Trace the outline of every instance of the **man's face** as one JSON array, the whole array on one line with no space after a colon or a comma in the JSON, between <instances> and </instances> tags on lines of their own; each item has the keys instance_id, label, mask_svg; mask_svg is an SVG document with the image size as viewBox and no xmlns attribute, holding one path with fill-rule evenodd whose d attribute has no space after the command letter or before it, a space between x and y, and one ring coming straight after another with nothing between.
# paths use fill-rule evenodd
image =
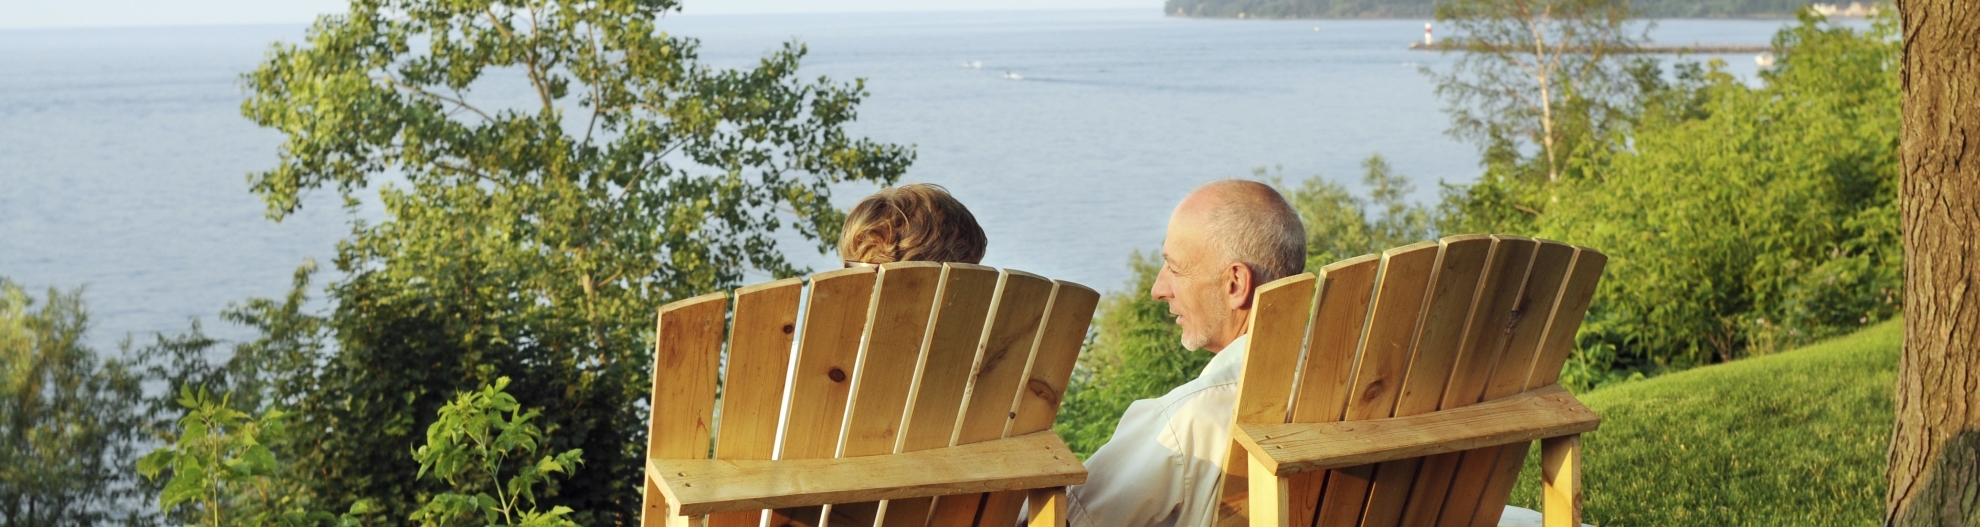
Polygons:
<instances>
[{"instance_id":1,"label":"man's face","mask_svg":"<svg viewBox=\"0 0 1980 527\"><path fill-rule=\"evenodd\" d=\"M1166 303L1182 329L1181 343L1191 351L1208 348L1212 352L1219 351L1236 336L1228 335L1231 310L1223 290L1227 287L1226 266L1215 249L1202 234L1200 219L1187 201L1172 215L1163 246L1163 264L1150 292L1153 297Z\"/></svg>"}]
</instances>

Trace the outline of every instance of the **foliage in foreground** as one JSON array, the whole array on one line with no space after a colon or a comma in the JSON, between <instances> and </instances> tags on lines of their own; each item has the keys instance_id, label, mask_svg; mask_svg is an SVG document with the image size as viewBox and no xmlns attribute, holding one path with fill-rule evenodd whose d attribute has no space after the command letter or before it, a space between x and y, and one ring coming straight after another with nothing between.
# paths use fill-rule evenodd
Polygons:
<instances>
[{"instance_id":1,"label":"foliage in foreground","mask_svg":"<svg viewBox=\"0 0 1980 527\"><path fill-rule=\"evenodd\" d=\"M140 523L144 517L127 509L127 501L146 495L128 465L136 458L136 444L145 431L140 410L140 377L125 361L100 359L82 342L89 323L81 292L49 290L41 307L14 282L0 277L0 525L86 525L117 521L127 525Z\"/></svg>"},{"instance_id":2,"label":"foliage in foreground","mask_svg":"<svg viewBox=\"0 0 1980 527\"><path fill-rule=\"evenodd\" d=\"M1585 522L1597 525L1721 526L1726 525L1876 525L1882 517L1885 481L1883 473L1894 414L1892 391L1904 332L1901 320L1892 320L1843 337L1783 353L1692 370L1588 392L1579 397L1604 420L1600 430L1584 435ZM1512 504L1538 508L1537 448L1530 455Z\"/></svg>"},{"instance_id":3,"label":"foliage in foreground","mask_svg":"<svg viewBox=\"0 0 1980 527\"><path fill-rule=\"evenodd\" d=\"M696 40L661 32L660 23L677 2L354 0L347 12L318 19L302 44L278 44L246 81L245 117L285 135L279 163L249 180L277 221L296 210L306 192L335 190L353 207L375 197L385 210L382 222L352 221L352 232L338 248L327 317L268 305L257 321L273 331L252 353L298 359L269 366L234 361L215 372L255 388L233 394L245 411L276 403L287 409L289 438L274 449L294 464L294 488L332 511L366 499L376 504L366 521L398 522L451 489L439 480L417 478L419 464L407 455L451 394L514 378L506 390L543 408L544 449L587 452L586 471L547 482L533 496L552 509L568 507L570 520L589 525L632 524L638 519L643 402L650 388L651 308L665 302L735 285L749 271L785 276L803 274L779 251L774 233L793 231L822 248L834 238L843 216L830 203L831 185L848 182L892 183L914 157L910 149L849 136L844 130L866 92L861 84L798 77L802 46L794 43L767 55L753 69L721 70L699 64ZM159 342L166 355L193 356L215 345L194 335Z\"/></svg>"},{"instance_id":4,"label":"foliage in foreground","mask_svg":"<svg viewBox=\"0 0 1980 527\"><path fill-rule=\"evenodd\" d=\"M427 443L414 452L413 458L420 463L420 476L430 475L449 484L455 490L439 494L413 514L411 519L424 526L477 525L531 527L577 527L568 517L574 511L564 506L555 506L546 511L537 510L537 486L559 472L568 475L581 461L582 451L574 449L553 455L538 455L546 442L543 431L530 422L541 415L537 410L523 411L515 398L504 391L511 381L501 376L494 384L461 394L439 410L438 418L426 431Z\"/></svg>"},{"instance_id":5,"label":"foliage in foreground","mask_svg":"<svg viewBox=\"0 0 1980 527\"><path fill-rule=\"evenodd\" d=\"M272 408L257 418L230 407L227 395L216 397L204 387L181 385L176 403L185 411L168 443L140 459L135 468L148 479L165 480L156 503L167 518L186 524L211 527L232 526L277 526L300 527L330 524L340 527L357 527L356 516L368 512L368 504L359 501L344 516L306 509L302 498L283 489L279 477L284 468L268 445L283 438L283 412Z\"/></svg>"}]
</instances>

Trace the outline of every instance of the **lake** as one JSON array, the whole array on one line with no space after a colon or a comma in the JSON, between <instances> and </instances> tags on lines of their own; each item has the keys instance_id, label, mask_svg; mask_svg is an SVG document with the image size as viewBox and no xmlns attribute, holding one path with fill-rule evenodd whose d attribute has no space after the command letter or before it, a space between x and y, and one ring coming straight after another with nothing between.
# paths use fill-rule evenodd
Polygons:
<instances>
[{"instance_id":1,"label":"lake","mask_svg":"<svg viewBox=\"0 0 1980 527\"><path fill-rule=\"evenodd\" d=\"M1476 150L1442 134L1448 122L1418 66L1442 66L1442 55L1404 49L1423 34L1421 20L1216 20L1167 18L1152 9L1124 11L961 12L803 15L676 15L660 24L668 32L702 39L702 60L720 67L744 67L794 37L810 47L803 75L865 80L869 92L852 131L878 140L914 145L919 156L903 181L944 184L973 210L991 240L985 264L1020 269L1109 291L1124 288L1132 251L1158 251L1169 210L1188 190L1212 179L1249 176L1256 167L1281 166L1288 182L1316 175L1360 188L1360 161L1377 152L1416 182L1415 200L1435 202L1439 182L1468 183L1479 173ZM276 224L263 218L263 205L247 190L246 174L274 166L280 136L239 118L240 74L256 66L271 42L300 40L303 25L0 31L0 274L35 291L82 286L94 321L91 343L106 351L127 334L147 342L155 332L180 332L199 317L210 334L229 340L251 335L214 319L228 302L284 294L293 270L309 257L326 266L351 218L328 191L309 197L302 212ZM1660 22L1652 34L1658 43L1765 44L1785 20L1678 20ZM817 269L835 268L838 261L788 239L792 259ZM1751 80L1757 70L1751 55L1724 56L1735 74ZM873 187L838 187L834 201L849 206ZM377 208L365 206L354 216L377 220ZM337 277L327 268L317 283Z\"/></svg>"}]
</instances>

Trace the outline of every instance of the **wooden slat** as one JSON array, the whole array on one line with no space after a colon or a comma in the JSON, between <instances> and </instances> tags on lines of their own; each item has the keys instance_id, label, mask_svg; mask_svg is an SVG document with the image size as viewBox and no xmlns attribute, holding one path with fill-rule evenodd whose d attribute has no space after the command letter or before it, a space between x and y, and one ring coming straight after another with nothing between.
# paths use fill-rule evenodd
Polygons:
<instances>
[{"instance_id":1,"label":"wooden slat","mask_svg":"<svg viewBox=\"0 0 1980 527\"><path fill-rule=\"evenodd\" d=\"M1380 262L1380 255L1365 255L1325 266L1319 271L1317 298L1310 329L1307 358L1297 378L1292 401L1291 422L1332 422L1339 421L1346 407L1355 358ZM1288 483L1290 502L1288 514L1293 524L1310 525L1318 511L1320 495L1327 477L1324 473L1295 475Z\"/></svg>"},{"instance_id":2,"label":"wooden slat","mask_svg":"<svg viewBox=\"0 0 1980 527\"><path fill-rule=\"evenodd\" d=\"M1237 426L1239 442L1272 474L1282 476L1398 459L1459 451L1590 431L1599 426L1600 418L1561 387L1553 386L1458 409L1404 417L1323 423L1247 424Z\"/></svg>"},{"instance_id":3,"label":"wooden slat","mask_svg":"<svg viewBox=\"0 0 1980 527\"><path fill-rule=\"evenodd\" d=\"M944 267L940 263L912 261L881 265L863 339L836 457L847 458L892 453L899 439L898 434L910 395L911 383L930 326L930 314L943 283ZM857 527L871 524L878 516L878 502L835 504L831 509L833 517L829 523L839 527Z\"/></svg>"},{"instance_id":4,"label":"wooden slat","mask_svg":"<svg viewBox=\"0 0 1980 527\"><path fill-rule=\"evenodd\" d=\"M1003 436L1010 437L1051 429L1100 298L1095 290L1072 282L1055 281L1055 288L1029 365L1024 386L1017 394L1011 421Z\"/></svg>"},{"instance_id":5,"label":"wooden slat","mask_svg":"<svg viewBox=\"0 0 1980 527\"><path fill-rule=\"evenodd\" d=\"M1069 485L1084 482L1086 471L1055 434L1042 432L1013 438L937 450L840 459L764 460L650 459L647 468L649 477L658 481L664 495L684 514L691 515L851 501L862 501Z\"/></svg>"},{"instance_id":6,"label":"wooden slat","mask_svg":"<svg viewBox=\"0 0 1980 527\"><path fill-rule=\"evenodd\" d=\"M963 411L950 444L957 445L969 444L1001 438L1012 417L1013 403L1024 380L1032 351L1036 347L1046 308L1056 287L1052 281L1021 271L1005 270L991 311L992 316L972 362L972 372L966 391ZM931 525L968 525L977 517L984 500L982 496L946 496L936 501Z\"/></svg>"},{"instance_id":7,"label":"wooden slat","mask_svg":"<svg viewBox=\"0 0 1980 527\"><path fill-rule=\"evenodd\" d=\"M819 273L812 278L799 339L786 416L784 437L779 459L816 459L833 457L851 389L852 379L878 270L867 266ZM801 509L774 512L772 525L818 525L820 511L816 506Z\"/></svg>"},{"instance_id":8,"label":"wooden slat","mask_svg":"<svg viewBox=\"0 0 1980 527\"><path fill-rule=\"evenodd\" d=\"M1411 353L1412 358L1392 415L1400 418L1436 411L1456 364L1468 318L1471 313L1480 279L1488 263L1493 241L1488 235L1464 235L1443 238L1437 242L1440 247L1435 273ZM1385 463L1377 467L1375 477L1360 524L1364 527L1387 527L1400 524L1406 512L1434 515L1436 511L1413 511L1405 507L1417 477L1421 459L1412 458Z\"/></svg>"},{"instance_id":9,"label":"wooden slat","mask_svg":"<svg viewBox=\"0 0 1980 527\"><path fill-rule=\"evenodd\" d=\"M1284 423L1289 417L1293 385L1305 353L1312 308L1318 276L1312 273L1301 273L1260 286L1255 292L1248 325L1251 329L1244 362L1240 374L1240 392L1234 407L1233 423ZM1247 464L1242 451L1233 444L1229 449L1224 467L1222 496L1234 496L1248 492Z\"/></svg>"},{"instance_id":10,"label":"wooden slat","mask_svg":"<svg viewBox=\"0 0 1980 527\"><path fill-rule=\"evenodd\" d=\"M1055 281L1037 338L1025 369L1024 384L1018 391L1010 412L1011 418L1003 435L1008 437L1050 430L1057 413L1100 296L1095 290L1071 282ZM983 502L983 510L977 523L981 525L1015 525L1028 494L1016 490L990 494Z\"/></svg>"},{"instance_id":11,"label":"wooden slat","mask_svg":"<svg viewBox=\"0 0 1980 527\"><path fill-rule=\"evenodd\" d=\"M713 293L668 304L657 311L653 381L647 457L670 459L705 459L709 454L719 361L726 328L727 294ZM660 525L667 515L653 508L666 506L666 501L653 494L654 487L649 484L643 515L644 525Z\"/></svg>"},{"instance_id":12,"label":"wooden slat","mask_svg":"<svg viewBox=\"0 0 1980 527\"><path fill-rule=\"evenodd\" d=\"M1377 287L1362 340L1354 377L1342 421L1356 421L1391 417L1409 365L1410 355L1426 296L1435 274L1439 245L1434 242L1423 242L1385 251ZM1353 525L1359 522L1375 473L1375 466L1346 467L1334 470L1326 485L1316 521L1318 525Z\"/></svg>"},{"instance_id":13,"label":"wooden slat","mask_svg":"<svg viewBox=\"0 0 1980 527\"><path fill-rule=\"evenodd\" d=\"M1049 527L1066 527L1068 520L1068 496L1066 487L1049 487L1029 490L1028 506L1029 513L1026 526Z\"/></svg>"},{"instance_id":14,"label":"wooden slat","mask_svg":"<svg viewBox=\"0 0 1980 527\"><path fill-rule=\"evenodd\" d=\"M1578 434L1545 439L1542 446L1543 518L1546 527L1580 527L1582 494L1580 474L1582 464L1580 438Z\"/></svg>"},{"instance_id":15,"label":"wooden slat","mask_svg":"<svg viewBox=\"0 0 1980 527\"><path fill-rule=\"evenodd\" d=\"M846 419L837 456L843 458L891 453L896 444L897 435L908 399L911 382L929 326L931 308L942 284L943 266L932 262L896 262L881 266L866 330L862 342Z\"/></svg>"},{"instance_id":16,"label":"wooden slat","mask_svg":"<svg viewBox=\"0 0 1980 527\"><path fill-rule=\"evenodd\" d=\"M1527 390L1556 383L1562 366L1573 347L1573 340L1593 294L1606 258L1596 251L1557 245L1554 251L1570 253L1558 258L1567 262L1568 270L1551 309L1545 316L1545 326L1535 344L1535 357L1519 386ZM1481 495L1480 503L1502 502L1508 499L1529 450L1519 444L1501 448L1494 472ZM1498 515L1482 507L1474 516L1473 525L1497 523ZM1515 367L1508 376L1507 384L1522 372Z\"/></svg>"},{"instance_id":17,"label":"wooden slat","mask_svg":"<svg viewBox=\"0 0 1980 527\"><path fill-rule=\"evenodd\" d=\"M1440 410L1459 408L1479 401L1500 352L1490 335L1505 327L1524 284L1536 244L1528 238L1495 235L1487 266L1481 276L1471 313L1467 316L1455 367L1438 406ZM1450 453L1423 459L1408 504L1413 514L1406 514L1403 524L1413 526L1437 525L1462 454Z\"/></svg>"},{"instance_id":18,"label":"wooden slat","mask_svg":"<svg viewBox=\"0 0 1980 527\"><path fill-rule=\"evenodd\" d=\"M1574 348L1576 336L1594 296L1607 261L1606 255L1584 247L1577 247L1573 267L1543 339L1540 354L1530 377L1525 384L1527 390L1557 383L1562 367Z\"/></svg>"},{"instance_id":19,"label":"wooden slat","mask_svg":"<svg viewBox=\"0 0 1980 527\"><path fill-rule=\"evenodd\" d=\"M1519 393L1530 374L1533 361L1572 258L1574 249L1556 242L1542 241L1537 244L1527 275L1514 303L1505 315L1506 323L1484 337L1500 353L1479 399L1490 400ZM1449 526L1475 525L1483 515L1491 515L1494 522L1503 510L1480 502L1496 475L1500 448L1487 448L1466 452L1451 480L1451 486L1438 524Z\"/></svg>"},{"instance_id":20,"label":"wooden slat","mask_svg":"<svg viewBox=\"0 0 1980 527\"><path fill-rule=\"evenodd\" d=\"M721 403L722 415L716 440L715 459L772 460L792 348L796 335L795 329L804 285L802 279L793 278L758 284L736 290L734 317ZM712 516L708 524L715 527L757 527L762 511L748 511Z\"/></svg>"},{"instance_id":21,"label":"wooden slat","mask_svg":"<svg viewBox=\"0 0 1980 527\"><path fill-rule=\"evenodd\" d=\"M912 396L905 414L895 452L913 452L948 446L955 427L975 352L981 336L1000 275L995 269L977 265L949 263L942 279L941 296L934 306L932 329L928 331L913 379ZM925 524L931 503L929 497L889 501L882 516L882 525L918 527Z\"/></svg>"},{"instance_id":22,"label":"wooden slat","mask_svg":"<svg viewBox=\"0 0 1980 527\"><path fill-rule=\"evenodd\" d=\"M1272 474L1271 468L1262 465L1260 457L1246 455L1248 487L1251 491L1249 498L1249 516L1252 525L1279 527L1289 525L1290 517L1289 479Z\"/></svg>"}]
</instances>

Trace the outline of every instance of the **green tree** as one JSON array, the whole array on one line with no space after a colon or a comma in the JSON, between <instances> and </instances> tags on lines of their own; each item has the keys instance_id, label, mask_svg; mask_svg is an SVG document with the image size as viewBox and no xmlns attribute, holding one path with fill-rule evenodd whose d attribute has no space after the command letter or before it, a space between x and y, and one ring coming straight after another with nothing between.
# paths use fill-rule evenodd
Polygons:
<instances>
[{"instance_id":1,"label":"green tree","mask_svg":"<svg viewBox=\"0 0 1980 527\"><path fill-rule=\"evenodd\" d=\"M1439 73L1424 66L1423 72L1433 78L1437 95L1446 100L1454 137L1479 143L1488 164L1523 177L1528 173L1550 182L1569 176L1577 161L1609 147L1602 142L1623 120L1622 104L1632 96L1633 83L1620 54L1644 39L1631 33L1628 0L1457 0L1436 6L1436 24L1446 28L1459 53L1448 70Z\"/></svg>"},{"instance_id":2,"label":"green tree","mask_svg":"<svg viewBox=\"0 0 1980 527\"><path fill-rule=\"evenodd\" d=\"M1287 187L1274 178L1274 184L1299 213L1307 235L1307 270L1316 270L1333 262L1416 242L1434 239L1436 218L1432 210L1408 201L1407 197L1414 189L1407 176L1396 173L1380 154L1372 154L1361 163L1365 171L1362 181L1368 193L1365 198L1356 196L1343 185L1316 176L1303 180L1297 188ZM1261 168L1255 174L1264 175Z\"/></svg>"},{"instance_id":3,"label":"green tree","mask_svg":"<svg viewBox=\"0 0 1980 527\"><path fill-rule=\"evenodd\" d=\"M417 465L407 454L450 395L512 377L515 396L541 404L551 451L582 449L589 457L585 472L550 484L537 496L548 505L570 507L573 520L588 526L637 522L645 398L650 389L652 309L668 301L731 286L753 269L780 277L801 274L775 243L776 232L792 232L827 248L843 218L829 201L832 185L845 182L891 183L913 159L910 149L852 137L844 131L864 93L863 84L799 78L803 46L790 43L747 70L719 70L697 63L697 41L659 31L658 22L678 5L671 0L593 1L505 0L496 1L355 0L346 13L320 18L301 45L278 44L247 80L246 117L285 134L278 165L249 179L277 221L298 208L306 191L335 188L352 207L375 190L386 218L376 223L357 221L334 261L343 276L328 287L335 310L318 320L331 349L317 365L298 364L290 424L295 459L311 494L334 508L368 497L377 501L377 518L405 518L446 487L417 477Z\"/></svg>"},{"instance_id":4,"label":"green tree","mask_svg":"<svg viewBox=\"0 0 1980 527\"><path fill-rule=\"evenodd\" d=\"M1698 117L1645 119L1633 132L1630 145L1588 178L1553 188L1560 202L1537 221L1534 234L1597 248L1612 257L1583 334L1583 344L1615 353L1615 369L1655 370L1736 359L1844 332L1893 316L1899 308L1901 273L1897 215L1898 47L1889 18L1862 32L1805 13L1799 23L1778 33L1779 65L1762 73L1763 87L1753 88L1714 67L1708 73Z\"/></svg>"},{"instance_id":5,"label":"green tree","mask_svg":"<svg viewBox=\"0 0 1980 527\"><path fill-rule=\"evenodd\" d=\"M87 525L110 523L139 524L148 518L127 509L127 502L145 494L129 465L136 457L136 442L142 438L142 417L137 408L141 396L140 377L122 360L101 360L82 342L90 323L79 289L65 293L50 289L41 307L15 283L0 277L0 446L0 516L0 526Z\"/></svg>"}]
</instances>

